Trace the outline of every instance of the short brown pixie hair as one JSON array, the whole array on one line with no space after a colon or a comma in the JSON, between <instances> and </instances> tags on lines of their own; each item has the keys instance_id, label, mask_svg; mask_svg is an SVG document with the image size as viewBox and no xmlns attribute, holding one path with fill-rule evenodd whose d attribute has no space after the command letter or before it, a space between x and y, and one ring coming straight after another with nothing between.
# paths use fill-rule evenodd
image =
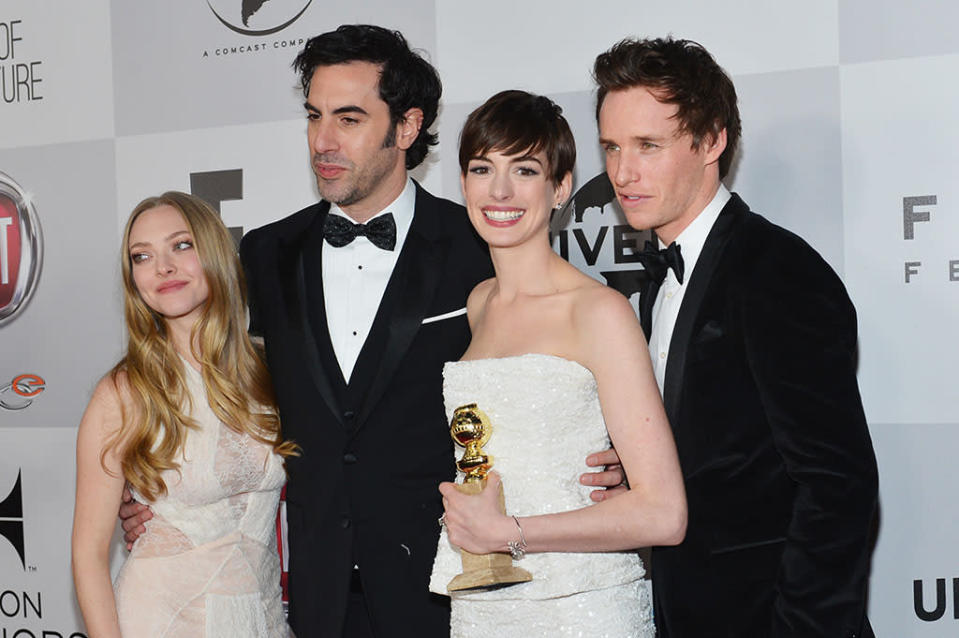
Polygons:
<instances>
[{"instance_id":1,"label":"short brown pixie hair","mask_svg":"<svg viewBox=\"0 0 959 638\"><path fill-rule=\"evenodd\" d=\"M668 38L652 39L624 39L596 58L592 75L597 85L596 117L598 122L601 107L608 92L640 87L648 89L660 102L676 105L680 132L693 136L693 148L697 148L703 140L718 135L725 127L727 135L726 147L718 161L720 179L725 177L729 170L741 136L741 124L735 89L731 79L704 47L694 41Z\"/></svg>"},{"instance_id":2,"label":"short brown pixie hair","mask_svg":"<svg viewBox=\"0 0 959 638\"><path fill-rule=\"evenodd\" d=\"M547 97L534 95L521 90L508 90L495 94L469 115L460 134L459 161L462 175L467 174L469 160L481 157L494 150L509 155L521 153L535 154L541 151L546 155L548 165L546 169L554 185L558 185L575 164L576 152L573 135L560 107Z\"/></svg>"}]
</instances>

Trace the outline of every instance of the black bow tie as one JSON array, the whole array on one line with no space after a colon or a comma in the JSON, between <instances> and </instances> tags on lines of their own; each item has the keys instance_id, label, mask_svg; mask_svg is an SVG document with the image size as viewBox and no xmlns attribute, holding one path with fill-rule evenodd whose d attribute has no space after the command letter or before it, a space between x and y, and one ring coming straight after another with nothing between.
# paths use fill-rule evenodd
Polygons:
<instances>
[{"instance_id":1,"label":"black bow tie","mask_svg":"<svg viewBox=\"0 0 959 638\"><path fill-rule=\"evenodd\" d=\"M684 264L680 246L674 242L664 249L657 249L655 243L646 240L643 252L638 253L638 258L651 278L658 286L662 284L669 268L672 268L679 283L683 283L684 273Z\"/></svg>"},{"instance_id":2,"label":"black bow tie","mask_svg":"<svg viewBox=\"0 0 959 638\"><path fill-rule=\"evenodd\" d=\"M394 250L396 242L396 225L392 214L388 213L372 219L365 224L357 224L344 217L334 214L328 214L325 221L324 230L324 237L331 245L338 248L349 244L359 235L366 236L373 245L381 249L390 251Z\"/></svg>"}]
</instances>

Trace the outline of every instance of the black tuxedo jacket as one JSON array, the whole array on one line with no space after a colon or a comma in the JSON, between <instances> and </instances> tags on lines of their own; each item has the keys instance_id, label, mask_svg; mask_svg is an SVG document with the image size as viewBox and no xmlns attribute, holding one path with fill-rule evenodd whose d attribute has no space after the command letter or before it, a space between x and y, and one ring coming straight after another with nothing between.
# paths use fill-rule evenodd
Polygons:
<instances>
[{"instance_id":1,"label":"black tuxedo jacket","mask_svg":"<svg viewBox=\"0 0 959 638\"><path fill-rule=\"evenodd\" d=\"M802 239L756 215L734 194L713 226L690 278L670 343L664 386L664 404L676 441L686 485L689 519L686 540L677 547L653 549L653 583L657 626L663 638L743 637L830 637L873 636L864 611L869 562L869 532L877 501L877 469L856 380L857 315L841 282L829 265Z\"/></svg>"},{"instance_id":2,"label":"black tuxedo jacket","mask_svg":"<svg viewBox=\"0 0 959 638\"><path fill-rule=\"evenodd\" d=\"M263 335L285 436L300 444L303 455L288 460L287 508L290 546L289 584L291 625L299 637L341 637L354 562L358 564L376 636L448 636L448 599L430 594L427 587L439 533L437 520L443 510L437 484L453 477L452 446L442 400L442 370L444 362L459 359L471 340L466 314L434 321L422 321L464 308L471 288L492 274L488 251L473 230L462 207L430 195L417 185L415 212L410 230L348 385L344 380L327 331L321 269L322 229L330 204L321 202L246 235L240 248L251 299L251 332Z\"/></svg>"}]
</instances>

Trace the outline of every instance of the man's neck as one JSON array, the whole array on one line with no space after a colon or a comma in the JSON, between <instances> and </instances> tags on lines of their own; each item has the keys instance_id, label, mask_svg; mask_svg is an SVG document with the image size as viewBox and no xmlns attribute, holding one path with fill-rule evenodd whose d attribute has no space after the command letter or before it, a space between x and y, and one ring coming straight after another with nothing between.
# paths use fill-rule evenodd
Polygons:
<instances>
[{"instance_id":1,"label":"man's neck","mask_svg":"<svg viewBox=\"0 0 959 638\"><path fill-rule=\"evenodd\" d=\"M674 221L659 228L654 228L656 235L664 245L670 245L706 208L713 199L719 189L721 182L718 177L714 180L705 180L698 195L690 205L682 216Z\"/></svg>"},{"instance_id":2,"label":"man's neck","mask_svg":"<svg viewBox=\"0 0 959 638\"><path fill-rule=\"evenodd\" d=\"M398 165L398 169L391 172L376 191L364 199L349 205L339 205L340 210L355 223L364 223L382 211L400 196L406 185L408 176L404 165Z\"/></svg>"}]
</instances>

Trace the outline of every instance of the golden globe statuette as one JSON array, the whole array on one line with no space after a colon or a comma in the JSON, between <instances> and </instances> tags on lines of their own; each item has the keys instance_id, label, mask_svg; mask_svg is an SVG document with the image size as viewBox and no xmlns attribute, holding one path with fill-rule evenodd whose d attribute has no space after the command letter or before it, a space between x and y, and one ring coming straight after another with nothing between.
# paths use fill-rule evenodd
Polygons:
<instances>
[{"instance_id":1,"label":"golden globe statuette","mask_svg":"<svg viewBox=\"0 0 959 638\"><path fill-rule=\"evenodd\" d=\"M485 490L487 474L492 466L492 458L484 454L482 448L488 441L492 433L492 427L486 414L474 403L459 407L455 410L450 426L451 436L456 444L466 448L456 467L465 474L463 483L454 485L461 492L467 494L477 494ZM526 570L513 566L510 554L504 553L476 554L460 549L463 572L452 579L446 588L450 592L469 589L499 587L532 580L532 575ZM499 489L499 508L505 515L505 504L503 491L501 483Z\"/></svg>"}]
</instances>

